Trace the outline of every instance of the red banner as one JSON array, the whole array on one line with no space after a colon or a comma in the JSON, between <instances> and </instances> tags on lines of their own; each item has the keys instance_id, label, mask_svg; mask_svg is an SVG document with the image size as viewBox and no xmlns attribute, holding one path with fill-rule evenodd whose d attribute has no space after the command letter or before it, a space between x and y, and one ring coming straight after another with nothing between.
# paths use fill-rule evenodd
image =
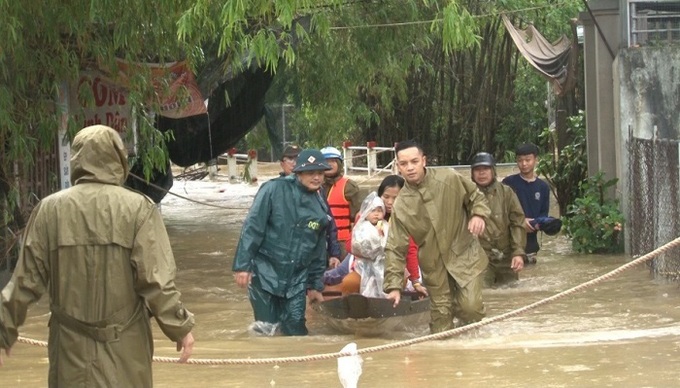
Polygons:
<instances>
[{"instance_id":1,"label":"red banner","mask_svg":"<svg viewBox=\"0 0 680 388\"><path fill-rule=\"evenodd\" d=\"M159 64L131 64L122 60L118 60L118 65L123 79L127 78L125 74L129 74L131 66L147 65L151 70L153 80L156 92L160 99L160 115L171 118L181 118L206 113L207 111L203 97L196 82L194 75L187 66L186 61L175 62L163 65Z\"/></svg>"},{"instance_id":2,"label":"red banner","mask_svg":"<svg viewBox=\"0 0 680 388\"><path fill-rule=\"evenodd\" d=\"M127 83L133 66L145 66L151 69L152 79L158 98L159 110L158 114L171 118L181 118L206 113L207 111L204 101L193 74L189 69L185 61L171 63L166 65L154 64L131 64L119 59L118 64L120 72L118 77L113 77L101 71L93 70L83 71L76 83L71 86L70 97L71 109L81 127L98 124L108 125L122 134L131 124L131 107L128 101L128 94ZM92 95L93 103L89 103L88 95Z\"/></svg>"}]
</instances>

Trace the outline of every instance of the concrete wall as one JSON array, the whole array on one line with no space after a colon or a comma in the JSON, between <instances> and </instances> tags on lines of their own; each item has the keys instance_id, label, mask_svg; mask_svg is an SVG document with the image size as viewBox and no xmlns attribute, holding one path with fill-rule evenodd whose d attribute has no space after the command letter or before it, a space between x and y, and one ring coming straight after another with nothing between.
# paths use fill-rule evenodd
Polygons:
<instances>
[{"instance_id":1,"label":"concrete wall","mask_svg":"<svg viewBox=\"0 0 680 388\"><path fill-rule=\"evenodd\" d=\"M637 190L646 190L650 187L634 187L629 180L629 170L628 143L631 136L644 139L680 139L680 46L629 48L620 51L614 66L614 75L616 82L615 93L620 113L616 116L617 130L621 139L617 152L622 156L618 162L621 175L619 184L622 209L627 220L632 221L636 210L631 208L631 196ZM654 225L650 225L655 231L657 244L664 243L677 236L665 236L672 231L663 229L672 223L665 219L672 214L662 212L654 215ZM654 193L658 195L655 201L668 201L670 197L667 190L672 190L670 179L661 179L654 182L657 187ZM632 231L626 229L626 250L630 251L631 243L630 238L637 238L628 234ZM680 161L667 160L672 166Z\"/></svg>"},{"instance_id":2,"label":"concrete wall","mask_svg":"<svg viewBox=\"0 0 680 388\"><path fill-rule=\"evenodd\" d=\"M589 176L604 170L608 179L616 177L620 180L616 192L626 219L631 220L630 200L629 195L634 188L630 187L628 180L629 169L628 140L631 134L638 138L653 139L655 128L659 139L680 139L680 45L666 45L662 47L644 47L628 48L628 2L624 0L592 0L588 2L592 12L582 12L579 16L584 28L584 53L586 108L586 120ZM630 247L628 231L626 228L627 251Z\"/></svg>"},{"instance_id":3,"label":"concrete wall","mask_svg":"<svg viewBox=\"0 0 680 388\"><path fill-rule=\"evenodd\" d=\"M585 94L588 160L588 169L589 175L593 175L599 171L604 171L609 179L620 176L617 170L617 164L620 157L617 153L616 140L618 133L614 119L617 112L614 95L614 81L612 64L621 45L621 26L618 0L589 1L595 21L588 12L581 13L580 18L584 28L584 38Z\"/></svg>"},{"instance_id":4,"label":"concrete wall","mask_svg":"<svg viewBox=\"0 0 680 388\"><path fill-rule=\"evenodd\" d=\"M657 126L657 136L661 139L678 139L680 135L680 47L649 47L625 49L620 51L614 69L615 77L618 81L617 96L619 101L618 130L627 141L629 127L636 138L652 139L654 135L654 127Z\"/></svg>"}]
</instances>

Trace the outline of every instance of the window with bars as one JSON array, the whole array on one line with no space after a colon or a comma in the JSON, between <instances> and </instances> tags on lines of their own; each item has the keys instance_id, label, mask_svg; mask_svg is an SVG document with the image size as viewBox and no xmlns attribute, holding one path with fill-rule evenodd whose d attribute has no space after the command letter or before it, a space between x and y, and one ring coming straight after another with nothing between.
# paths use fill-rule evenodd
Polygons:
<instances>
[{"instance_id":1,"label":"window with bars","mask_svg":"<svg viewBox=\"0 0 680 388\"><path fill-rule=\"evenodd\" d=\"M638 0L638 1L628 1L629 21L629 47L652 46L659 46L680 43L680 1L650 1Z\"/></svg>"}]
</instances>

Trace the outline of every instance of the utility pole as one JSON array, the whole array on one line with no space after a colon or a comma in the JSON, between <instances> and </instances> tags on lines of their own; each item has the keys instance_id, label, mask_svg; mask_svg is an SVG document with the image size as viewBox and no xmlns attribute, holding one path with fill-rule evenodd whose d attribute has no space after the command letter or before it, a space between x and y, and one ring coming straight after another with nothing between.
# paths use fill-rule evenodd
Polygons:
<instances>
[{"instance_id":1,"label":"utility pole","mask_svg":"<svg viewBox=\"0 0 680 388\"><path fill-rule=\"evenodd\" d=\"M281 105L282 123L282 147L284 150L287 144L286 135L286 123L285 112L285 108L295 106L292 104L286 104L282 103Z\"/></svg>"}]
</instances>

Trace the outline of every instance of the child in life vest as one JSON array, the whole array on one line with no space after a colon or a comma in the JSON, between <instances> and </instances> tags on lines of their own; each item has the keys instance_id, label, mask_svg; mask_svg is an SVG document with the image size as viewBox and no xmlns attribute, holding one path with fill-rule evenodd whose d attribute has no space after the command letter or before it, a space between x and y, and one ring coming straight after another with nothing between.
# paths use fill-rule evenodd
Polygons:
<instances>
[{"instance_id":1,"label":"child in life vest","mask_svg":"<svg viewBox=\"0 0 680 388\"><path fill-rule=\"evenodd\" d=\"M376 192L371 192L361 204L360 215L352 231L352 253L355 257L354 270L361 276L360 293L367 297L386 297L382 290L384 278L384 262L385 256L384 251L388 229L388 224L384 222L385 212L385 207L383 202Z\"/></svg>"}]
</instances>

